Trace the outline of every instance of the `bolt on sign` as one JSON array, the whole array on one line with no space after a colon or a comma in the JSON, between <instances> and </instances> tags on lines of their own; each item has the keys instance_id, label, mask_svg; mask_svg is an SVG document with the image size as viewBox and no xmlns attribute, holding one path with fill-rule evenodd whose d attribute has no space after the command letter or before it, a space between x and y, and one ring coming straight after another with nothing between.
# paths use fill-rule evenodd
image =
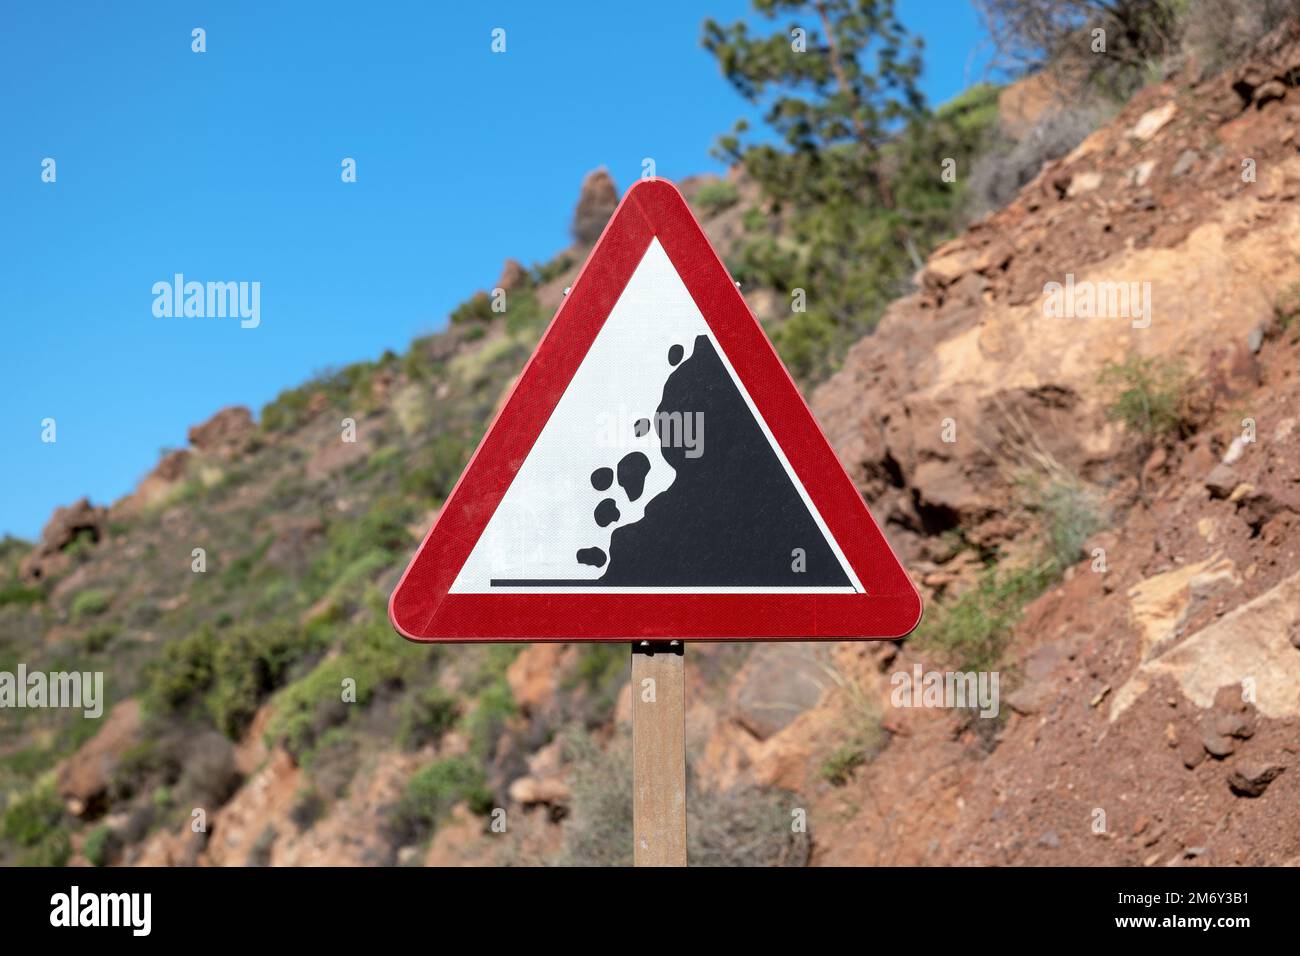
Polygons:
<instances>
[{"instance_id":1,"label":"bolt on sign","mask_svg":"<svg viewBox=\"0 0 1300 956\"><path fill-rule=\"evenodd\" d=\"M676 187L664 179L646 179L628 189L514 388L390 597L389 614L396 631L414 641L820 640L899 637L914 629L921 615L921 598L878 528L753 314Z\"/></svg>"}]
</instances>

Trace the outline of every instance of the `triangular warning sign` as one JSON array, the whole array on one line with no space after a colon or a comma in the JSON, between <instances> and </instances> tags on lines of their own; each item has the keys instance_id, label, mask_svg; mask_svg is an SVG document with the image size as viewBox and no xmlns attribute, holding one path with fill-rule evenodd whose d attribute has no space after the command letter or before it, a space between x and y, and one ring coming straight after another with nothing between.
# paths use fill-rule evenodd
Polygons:
<instances>
[{"instance_id":1,"label":"triangular warning sign","mask_svg":"<svg viewBox=\"0 0 1300 956\"><path fill-rule=\"evenodd\" d=\"M590 641L640 638L806 640L903 636L916 626L921 612L920 596L889 547L765 335L675 185L658 179L640 181L625 195L530 360L390 598L390 620L402 635L417 641L538 640Z\"/></svg>"}]
</instances>

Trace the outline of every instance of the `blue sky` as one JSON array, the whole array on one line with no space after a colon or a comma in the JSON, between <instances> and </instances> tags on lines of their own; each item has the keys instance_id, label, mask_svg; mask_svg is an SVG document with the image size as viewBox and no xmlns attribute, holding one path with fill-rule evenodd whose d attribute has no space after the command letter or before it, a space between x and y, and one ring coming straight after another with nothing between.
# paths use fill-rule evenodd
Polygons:
<instances>
[{"instance_id":1,"label":"blue sky","mask_svg":"<svg viewBox=\"0 0 1300 956\"><path fill-rule=\"evenodd\" d=\"M340 5L266 2L85 4L47 0L8 0L0 17L0 306L6 345L1 352L0 531L34 539L54 507L85 495L106 504L132 489L165 448L185 445L187 428L229 404L260 405L322 369L403 349L413 337L438 329L453 306L496 279L505 256L541 262L563 249L581 176L603 164L625 189L648 155L669 179L720 169L709 148L744 109L698 41L705 14L726 22L749 14L738 0L612 4L376 2ZM900 0L901 17L926 40L924 91L935 105L981 78L988 45L968 0ZM261 282L261 325L245 330L233 319L156 319L151 287L179 272L192 280ZM339 180L343 157L357 160L357 183ZM507 53L489 50L494 27L506 29ZM207 53L190 51L195 26L207 31ZM40 441L44 418L57 421L57 443ZM45 157L56 160L57 182L40 181Z\"/></svg>"}]
</instances>

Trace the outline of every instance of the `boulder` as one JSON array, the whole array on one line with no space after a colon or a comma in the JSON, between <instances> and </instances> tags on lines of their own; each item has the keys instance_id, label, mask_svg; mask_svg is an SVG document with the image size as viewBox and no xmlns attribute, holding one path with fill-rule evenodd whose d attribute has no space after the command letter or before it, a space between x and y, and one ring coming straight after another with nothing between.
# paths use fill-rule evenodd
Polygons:
<instances>
[{"instance_id":1,"label":"boulder","mask_svg":"<svg viewBox=\"0 0 1300 956\"><path fill-rule=\"evenodd\" d=\"M509 258L505 262L500 276L495 286L507 292L528 284L528 272L523 265L513 258Z\"/></svg>"},{"instance_id":2,"label":"boulder","mask_svg":"<svg viewBox=\"0 0 1300 956\"><path fill-rule=\"evenodd\" d=\"M97 733L65 761L59 769L57 785L58 792L71 813L80 816L92 816L102 811L113 774L123 754L138 742L141 723L140 703L134 699L127 699L114 707Z\"/></svg>"},{"instance_id":3,"label":"boulder","mask_svg":"<svg viewBox=\"0 0 1300 956\"><path fill-rule=\"evenodd\" d=\"M761 741L767 739L786 727L800 714L817 704L828 681L826 666L819 657L817 645L798 643L768 643L760 645L753 651L735 680L732 701L732 717Z\"/></svg>"},{"instance_id":4,"label":"boulder","mask_svg":"<svg viewBox=\"0 0 1300 956\"><path fill-rule=\"evenodd\" d=\"M1271 762L1240 761L1228 776L1228 783L1233 792L1240 796L1255 797L1262 795L1270 783L1287 768L1283 765Z\"/></svg>"},{"instance_id":5,"label":"boulder","mask_svg":"<svg viewBox=\"0 0 1300 956\"><path fill-rule=\"evenodd\" d=\"M185 448L167 452L151 472L142 479L134 492L118 505L129 511L145 507L165 500L187 475L191 452Z\"/></svg>"},{"instance_id":6,"label":"boulder","mask_svg":"<svg viewBox=\"0 0 1300 956\"><path fill-rule=\"evenodd\" d=\"M1140 117L1130 132L1130 136L1141 141L1148 141L1152 139L1173 119L1177 112L1177 105L1172 100L1160 106L1149 110Z\"/></svg>"},{"instance_id":7,"label":"boulder","mask_svg":"<svg viewBox=\"0 0 1300 956\"><path fill-rule=\"evenodd\" d=\"M1115 696L1110 714L1112 722L1163 675L1174 679L1184 695L1201 708L1212 708L1219 688L1239 686L1243 675L1250 675L1256 680L1254 706L1262 717L1283 718L1300 716L1300 658L1287 635L1291 623L1300 618L1300 573L1296 573L1178 643L1147 658Z\"/></svg>"},{"instance_id":8,"label":"boulder","mask_svg":"<svg viewBox=\"0 0 1300 956\"><path fill-rule=\"evenodd\" d=\"M223 458L235 458L251 447L257 429L248 408L241 406L231 406L221 410L204 423L191 427L188 433L189 442L197 451Z\"/></svg>"},{"instance_id":9,"label":"boulder","mask_svg":"<svg viewBox=\"0 0 1300 956\"><path fill-rule=\"evenodd\" d=\"M571 789L561 780L553 778L540 778L529 776L517 778L509 785L509 795L512 800L524 806L545 805L556 807L567 806L571 798Z\"/></svg>"},{"instance_id":10,"label":"boulder","mask_svg":"<svg viewBox=\"0 0 1300 956\"><path fill-rule=\"evenodd\" d=\"M91 505L88 499L84 498L69 506L57 508L43 530L40 543L21 561L18 575L26 584L35 584L61 574L71 566L73 556L66 551L78 538L97 544L104 536L107 517L107 509Z\"/></svg>"},{"instance_id":11,"label":"boulder","mask_svg":"<svg viewBox=\"0 0 1300 956\"><path fill-rule=\"evenodd\" d=\"M546 710L554 700L559 681L560 663L565 650L565 645L551 643L535 643L528 646L511 662L506 672L506 678L516 703L525 714L534 714Z\"/></svg>"}]
</instances>

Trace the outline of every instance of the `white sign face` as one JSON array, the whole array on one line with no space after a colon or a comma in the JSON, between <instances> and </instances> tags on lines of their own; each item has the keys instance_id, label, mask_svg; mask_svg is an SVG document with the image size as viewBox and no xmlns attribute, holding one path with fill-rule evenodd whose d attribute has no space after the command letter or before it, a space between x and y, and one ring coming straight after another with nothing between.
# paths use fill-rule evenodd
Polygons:
<instances>
[{"instance_id":1,"label":"white sign face","mask_svg":"<svg viewBox=\"0 0 1300 956\"><path fill-rule=\"evenodd\" d=\"M451 594L546 592L862 593L862 586L716 340L658 239L654 238L451 587Z\"/></svg>"}]
</instances>

